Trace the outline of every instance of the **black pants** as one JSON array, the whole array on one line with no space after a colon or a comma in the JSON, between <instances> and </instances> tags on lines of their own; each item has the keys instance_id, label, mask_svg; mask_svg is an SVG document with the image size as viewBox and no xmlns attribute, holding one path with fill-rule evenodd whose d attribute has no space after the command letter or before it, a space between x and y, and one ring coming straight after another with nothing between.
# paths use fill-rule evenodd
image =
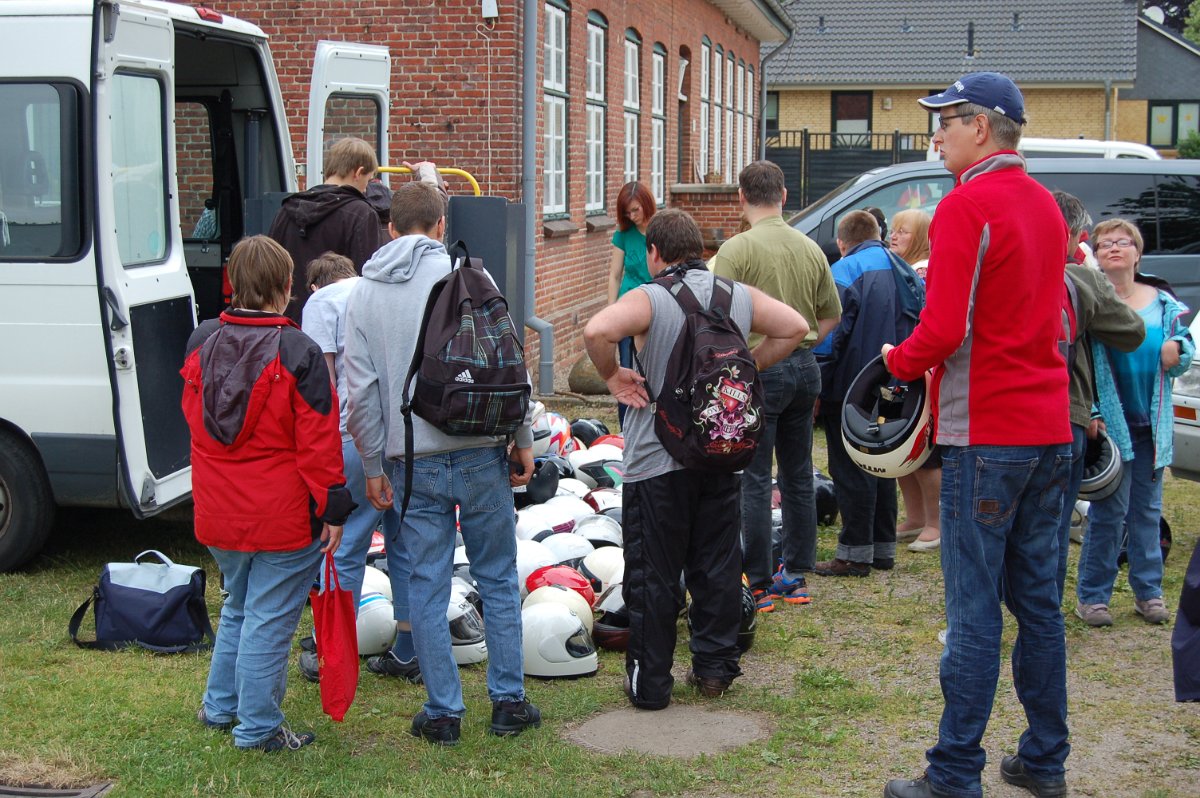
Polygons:
<instances>
[{"instance_id":1,"label":"black pants","mask_svg":"<svg viewBox=\"0 0 1200 798\"><path fill-rule=\"evenodd\" d=\"M847 453L841 433L841 402L822 405L821 415L826 433L829 475L832 479L842 522L835 557L857 563L869 563L878 558L886 559L895 557L895 547L898 506L896 480L872 476L859 468Z\"/></svg>"},{"instance_id":2,"label":"black pants","mask_svg":"<svg viewBox=\"0 0 1200 798\"><path fill-rule=\"evenodd\" d=\"M740 478L737 474L715 474L684 469L646 480L625 483L623 491L623 529L625 565L623 595L630 620L630 638L625 661L634 705L650 710L668 706L673 683L671 672L678 616L685 603L679 574L683 573L691 599L691 637L692 667L698 675L729 681L740 674L737 641L741 613Z\"/></svg>"}]
</instances>

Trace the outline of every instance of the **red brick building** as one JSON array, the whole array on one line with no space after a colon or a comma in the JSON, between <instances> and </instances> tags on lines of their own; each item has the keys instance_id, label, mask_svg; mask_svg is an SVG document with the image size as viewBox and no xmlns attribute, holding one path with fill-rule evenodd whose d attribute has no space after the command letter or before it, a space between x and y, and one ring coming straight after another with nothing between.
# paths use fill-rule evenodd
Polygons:
<instances>
[{"instance_id":1,"label":"red brick building","mask_svg":"<svg viewBox=\"0 0 1200 798\"><path fill-rule=\"evenodd\" d=\"M543 0L536 3L497 2L496 17L483 18L479 0L434 2L386 0L230 0L217 9L258 24L269 34L299 163L305 161L305 136L313 58L318 40L354 41L388 47L392 61L387 162L425 158L473 173L486 193L521 201L522 41L524 8L538 8L537 181L536 314L555 327L555 365L568 368L582 352L581 326L605 301L617 189L631 178L646 183L660 204L696 209L703 227L729 235L737 228L736 197L687 184L730 182L756 152L760 78L759 43L783 41L792 25L776 0L658 0L644 2ZM538 341L531 335L528 348L533 355ZM451 179L450 190L469 190Z\"/></svg>"}]
</instances>

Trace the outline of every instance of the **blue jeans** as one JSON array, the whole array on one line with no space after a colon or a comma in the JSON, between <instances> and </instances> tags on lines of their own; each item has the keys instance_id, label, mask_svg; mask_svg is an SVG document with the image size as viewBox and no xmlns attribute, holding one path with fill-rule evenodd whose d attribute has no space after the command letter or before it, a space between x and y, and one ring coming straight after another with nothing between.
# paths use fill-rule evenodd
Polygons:
<instances>
[{"instance_id":1,"label":"blue jeans","mask_svg":"<svg viewBox=\"0 0 1200 798\"><path fill-rule=\"evenodd\" d=\"M1078 570L1077 593L1079 601L1086 604L1109 604L1118 569L1117 562L1123 527L1128 529L1128 580L1136 598L1143 601L1162 596L1163 565L1161 556L1159 527L1162 504L1162 468L1154 469L1154 436L1149 428L1130 428L1135 459L1124 463L1120 486L1111 496L1091 504Z\"/></svg>"},{"instance_id":2,"label":"blue jeans","mask_svg":"<svg viewBox=\"0 0 1200 798\"><path fill-rule=\"evenodd\" d=\"M280 705L286 692L288 653L309 591L318 570L321 543L319 539L303 549L280 552L240 552L208 547L220 568L228 596L222 608L203 705L210 722L241 721L232 731L235 746L250 747L269 739L285 720Z\"/></svg>"},{"instance_id":3,"label":"blue jeans","mask_svg":"<svg viewBox=\"0 0 1200 798\"><path fill-rule=\"evenodd\" d=\"M458 504L463 540L483 604L488 657L487 676L488 693L492 701L524 699L521 607L517 579L513 496L503 447L466 449L414 459L412 494L401 532L412 564L409 593L414 642L428 696L424 709L430 718L449 716L461 717L465 712L458 669L454 658L446 615L449 602L455 534L455 508ZM396 463L393 483L397 503L402 499L406 464Z\"/></svg>"},{"instance_id":4,"label":"blue jeans","mask_svg":"<svg viewBox=\"0 0 1200 798\"><path fill-rule=\"evenodd\" d=\"M1082 481L1084 469L1084 455L1087 437L1085 428L1072 424L1071 464L1069 477L1065 491L1063 512L1059 527L1059 553L1056 579L1060 608L1062 604L1070 543L1070 524L1075 502L1078 496Z\"/></svg>"},{"instance_id":5,"label":"blue jeans","mask_svg":"<svg viewBox=\"0 0 1200 798\"><path fill-rule=\"evenodd\" d=\"M335 563L341 588L352 592L356 609L360 601L367 556L373 531L381 525L385 537L389 579L392 583L394 618L399 621L408 621L408 586L410 566L399 532L400 526L399 511L394 507L382 512L372 506L367 498L365 477L359 452L352 441L343 441L342 448L347 489L357 505L345 522L341 542L335 554ZM323 569L319 575L323 583Z\"/></svg>"},{"instance_id":6,"label":"blue jeans","mask_svg":"<svg viewBox=\"0 0 1200 798\"><path fill-rule=\"evenodd\" d=\"M812 467L813 407L821 388L820 371L810 350L798 350L759 374L764 391L765 417L763 434L753 461L744 471L742 482L742 536L745 572L753 589L764 589L770 586L776 564L773 560L771 534L771 480L773 455L778 459L778 481L782 502L782 548L785 570L793 577L814 569L816 553L816 517Z\"/></svg>"},{"instance_id":7,"label":"blue jeans","mask_svg":"<svg viewBox=\"0 0 1200 798\"><path fill-rule=\"evenodd\" d=\"M1001 594L1019 626L1012 662L1014 686L1029 723L1019 742L1018 755L1031 777L1041 780L1061 777L1069 753L1064 625L1057 594L1058 532L1070 462L1069 444L1032 447L944 447L941 495L941 554L948 632L940 664L940 679L945 704L936 745L927 751L929 781L939 790L957 798L982 797L980 774L987 758L980 744L990 715L998 681L1002 631Z\"/></svg>"}]
</instances>

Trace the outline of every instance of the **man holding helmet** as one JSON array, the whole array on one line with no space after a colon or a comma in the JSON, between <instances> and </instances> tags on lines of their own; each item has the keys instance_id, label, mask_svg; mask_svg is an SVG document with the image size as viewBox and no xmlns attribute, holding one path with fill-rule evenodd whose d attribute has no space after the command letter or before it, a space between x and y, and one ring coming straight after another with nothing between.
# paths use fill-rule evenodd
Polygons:
<instances>
[{"instance_id":1,"label":"man holding helmet","mask_svg":"<svg viewBox=\"0 0 1200 798\"><path fill-rule=\"evenodd\" d=\"M1001 778L1041 796L1066 796L1065 771L1068 743L1064 626L1057 589L1058 529L1070 464L1067 369L1062 351L1066 225L1051 194L1026 174L1024 159L1016 151L1025 117L1022 93L1008 77L994 72L967 74L943 92L918 101L941 116L933 137L957 183L940 204L930 230L931 248L926 307L913 334L900 345L882 347L888 369L900 379L915 380L932 367L936 441L942 448L942 562L948 630L940 671L944 705L937 743L925 753L930 767L920 779L889 781L884 798L982 797L980 774L987 758L981 744L998 682L1002 626L1000 595L1019 622L1018 642L1013 661L1014 686L1029 723L1015 756L1003 757Z\"/></svg>"}]
</instances>

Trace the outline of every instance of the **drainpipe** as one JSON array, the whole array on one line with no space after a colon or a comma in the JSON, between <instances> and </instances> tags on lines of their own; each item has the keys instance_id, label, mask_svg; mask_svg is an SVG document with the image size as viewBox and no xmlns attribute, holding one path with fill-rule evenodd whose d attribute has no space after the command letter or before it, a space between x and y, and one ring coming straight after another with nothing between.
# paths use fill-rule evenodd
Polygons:
<instances>
[{"instance_id":1,"label":"drainpipe","mask_svg":"<svg viewBox=\"0 0 1200 798\"><path fill-rule=\"evenodd\" d=\"M1112 94L1113 94L1111 78L1105 78L1105 140L1110 140L1114 139L1112 131Z\"/></svg>"},{"instance_id":2,"label":"drainpipe","mask_svg":"<svg viewBox=\"0 0 1200 798\"><path fill-rule=\"evenodd\" d=\"M759 159L766 160L766 118L765 111L767 100L767 65L791 43L795 35L795 27L793 26L785 40L769 54L760 60L760 100L758 106L760 110L760 121L759 126L760 138Z\"/></svg>"},{"instance_id":3,"label":"drainpipe","mask_svg":"<svg viewBox=\"0 0 1200 798\"><path fill-rule=\"evenodd\" d=\"M525 226L524 281L526 314L525 325L539 335L540 353L537 390L542 395L554 394L554 331L552 325L533 314L535 309L535 270L536 240L535 236L536 166L537 28L537 22L540 5L539 0L526 0L523 13L523 34L522 163L522 195L525 206Z\"/></svg>"}]
</instances>

